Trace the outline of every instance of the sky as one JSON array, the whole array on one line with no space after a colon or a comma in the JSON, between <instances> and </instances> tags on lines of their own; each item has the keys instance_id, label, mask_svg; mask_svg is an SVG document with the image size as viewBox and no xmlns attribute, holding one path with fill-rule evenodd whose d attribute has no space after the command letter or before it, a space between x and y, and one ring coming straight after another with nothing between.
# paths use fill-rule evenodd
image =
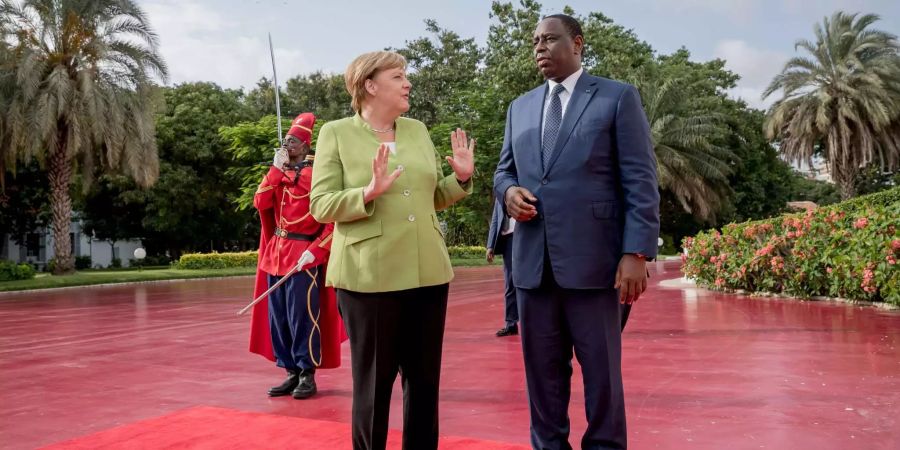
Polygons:
<instances>
[{"instance_id":1,"label":"sky","mask_svg":"<svg viewBox=\"0 0 900 450\"><path fill-rule=\"evenodd\" d=\"M435 19L440 26L454 31L464 38L473 37L481 46L485 43L491 21L489 0L383 0L378 2L355 0L136 0L144 9L160 39L160 50L169 67L171 84L193 81L211 81L227 88L252 88L262 76L272 77L266 33L272 34L280 84L296 75L319 71L342 73L349 62L359 54L388 47L402 47L407 41L426 35L424 19ZM726 67L742 77L730 95L745 99L751 106L766 108L775 98L761 99L761 93L790 57L796 55L793 43L799 39L813 39L813 25L837 10L878 14L882 18L873 27L900 35L900 0L570 0L565 2L542 1L544 14L558 13L568 4L581 16L598 10L634 33L661 54L670 53L683 46L691 52L693 60L726 59Z\"/></svg>"}]
</instances>

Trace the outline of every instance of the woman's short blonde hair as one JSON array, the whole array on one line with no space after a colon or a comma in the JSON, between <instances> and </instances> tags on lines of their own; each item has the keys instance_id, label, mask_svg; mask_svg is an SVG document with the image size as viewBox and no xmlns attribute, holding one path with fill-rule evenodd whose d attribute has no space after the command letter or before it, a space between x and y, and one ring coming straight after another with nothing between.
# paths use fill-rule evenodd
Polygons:
<instances>
[{"instance_id":1,"label":"woman's short blonde hair","mask_svg":"<svg viewBox=\"0 0 900 450\"><path fill-rule=\"evenodd\" d=\"M367 95L365 84L366 80L372 78L380 72L386 70L401 68L405 69L407 65L405 58L401 55L395 52L385 51L378 51L363 54L354 59L347 68L345 75L345 82L346 88L351 97L351 107L356 112L360 112L361 106Z\"/></svg>"}]
</instances>

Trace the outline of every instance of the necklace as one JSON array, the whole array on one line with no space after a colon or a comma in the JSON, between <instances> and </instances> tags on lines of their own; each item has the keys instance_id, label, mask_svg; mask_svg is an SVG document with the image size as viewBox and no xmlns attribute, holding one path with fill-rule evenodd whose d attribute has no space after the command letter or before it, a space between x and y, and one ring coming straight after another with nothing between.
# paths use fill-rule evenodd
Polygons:
<instances>
[{"instance_id":1,"label":"necklace","mask_svg":"<svg viewBox=\"0 0 900 450\"><path fill-rule=\"evenodd\" d=\"M371 130L377 133L388 133L394 131L394 126L392 126L389 128L385 130L380 130L370 126Z\"/></svg>"}]
</instances>

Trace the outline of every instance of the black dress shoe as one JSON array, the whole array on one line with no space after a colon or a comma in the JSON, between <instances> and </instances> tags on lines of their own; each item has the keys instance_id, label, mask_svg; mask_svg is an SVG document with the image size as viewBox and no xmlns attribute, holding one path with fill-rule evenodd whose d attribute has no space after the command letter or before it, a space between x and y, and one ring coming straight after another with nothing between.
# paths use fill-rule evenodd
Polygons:
<instances>
[{"instance_id":1,"label":"black dress shoe","mask_svg":"<svg viewBox=\"0 0 900 450\"><path fill-rule=\"evenodd\" d=\"M505 327L497 331L496 334L497 337L504 337L509 336L518 335L518 328L517 324L513 324Z\"/></svg>"},{"instance_id":2,"label":"black dress shoe","mask_svg":"<svg viewBox=\"0 0 900 450\"><path fill-rule=\"evenodd\" d=\"M274 397L288 395L296 388L299 382L299 372L289 370L287 379L280 385L273 387L269 389L268 394L270 397Z\"/></svg>"},{"instance_id":3,"label":"black dress shoe","mask_svg":"<svg viewBox=\"0 0 900 450\"><path fill-rule=\"evenodd\" d=\"M314 376L315 370L304 370L300 372L299 383L293 391L292 394L295 399L305 399L317 394L317 388Z\"/></svg>"}]
</instances>

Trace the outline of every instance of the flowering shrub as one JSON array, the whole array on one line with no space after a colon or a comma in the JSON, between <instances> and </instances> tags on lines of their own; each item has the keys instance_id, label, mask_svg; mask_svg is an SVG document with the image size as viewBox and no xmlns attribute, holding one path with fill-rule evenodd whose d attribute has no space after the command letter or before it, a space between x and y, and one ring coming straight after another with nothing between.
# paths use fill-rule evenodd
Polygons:
<instances>
[{"instance_id":1,"label":"flowering shrub","mask_svg":"<svg viewBox=\"0 0 900 450\"><path fill-rule=\"evenodd\" d=\"M900 187L802 213L786 215L767 220L726 225L721 231L711 230L685 239L683 243L687 256L682 255L684 273L706 287L728 290L765 291L800 297L823 296L872 301L885 301L900 306Z\"/></svg>"}]
</instances>

